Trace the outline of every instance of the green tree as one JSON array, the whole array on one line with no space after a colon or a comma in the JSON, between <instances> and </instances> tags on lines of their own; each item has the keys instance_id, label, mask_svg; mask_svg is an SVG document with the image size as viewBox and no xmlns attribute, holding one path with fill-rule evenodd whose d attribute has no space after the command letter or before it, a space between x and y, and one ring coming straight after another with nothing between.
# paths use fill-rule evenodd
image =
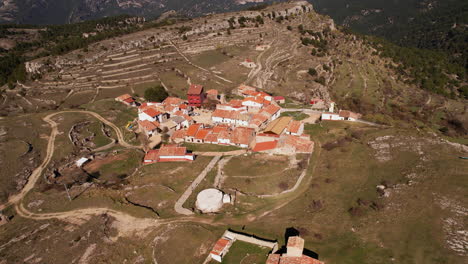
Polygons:
<instances>
[{"instance_id":1,"label":"green tree","mask_svg":"<svg viewBox=\"0 0 468 264\"><path fill-rule=\"evenodd\" d=\"M308 74L312 76L316 76L317 75L317 71L313 68L309 68L308 73Z\"/></svg>"},{"instance_id":2,"label":"green tree","mask_svg":"<svg viewBox=\"0 0 468 264\"><path fill-rule=\"evenodd\" d=\"M166 90L160 85L154 87L146 89L144 93L144 98L148 101L157 102L161 102L168 97L168 94Z\"/></svg>"}]
</instances>

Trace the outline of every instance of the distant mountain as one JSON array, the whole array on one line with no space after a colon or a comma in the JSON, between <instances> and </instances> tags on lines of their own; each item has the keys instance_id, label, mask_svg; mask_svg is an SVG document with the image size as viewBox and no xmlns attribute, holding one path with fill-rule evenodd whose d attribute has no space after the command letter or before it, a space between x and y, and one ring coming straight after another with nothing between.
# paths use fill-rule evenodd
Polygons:
<instances>
[{"instance_id":1,"label":"distant mountain","mask_svg":"<svg viewBox=\"0 0 468 264\"><path fill-rule=\"evenodd\" d=\"M468 52L468 1L464 0L407 0L403 1L397 0L308 0L313 3L316 11L331 16L338 23L360 33L379 36L403 46L410 46L419 48L432 49L448 52L451 56L453 61L467 68Z\"/></svg>"},{"instance_id":2,"label":"distant mountain","mask_svg":"<svg viewBox=\"0 0 468 264\"><path fill-rule=\"evenodd\" d=\"M274 2L271 0L0 0L0 23L41 24L63 24L98 18L123 14L142 16L149 18L156 17L161 14L168 11L173 10L181 14L191 17L215 12L217 13L237 10L261 3L265 3Z\"/></svg>"}]
</instances>

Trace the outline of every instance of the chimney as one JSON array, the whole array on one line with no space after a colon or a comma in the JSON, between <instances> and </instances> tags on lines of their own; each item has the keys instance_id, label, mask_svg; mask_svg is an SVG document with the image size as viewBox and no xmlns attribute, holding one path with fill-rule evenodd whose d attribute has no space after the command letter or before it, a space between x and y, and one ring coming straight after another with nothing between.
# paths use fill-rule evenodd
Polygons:
<instances>
[{"instance_id":1,"label":"chimney","mask_svg":"<svg viewBox=\"0 0 468 264\"><path fill-rule=\"evenodd\" d=\"M287 244L287 251L286 255L292 257L301 257L303 252L304 244L304 239L303 239L298 236L292 236L294 237L289 237Z\"/></svg>"}]
</instances>

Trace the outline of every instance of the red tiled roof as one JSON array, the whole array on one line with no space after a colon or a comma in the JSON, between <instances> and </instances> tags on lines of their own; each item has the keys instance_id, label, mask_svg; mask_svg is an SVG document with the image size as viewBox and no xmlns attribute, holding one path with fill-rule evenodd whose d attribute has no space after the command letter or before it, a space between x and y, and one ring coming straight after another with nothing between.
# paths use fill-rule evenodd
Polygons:
<instances>
[{"instance_id":1,"label":"red tiled roof","mask_svg":"<svg viewBox=\"0 0 468 264\"><path fill-rule=\"evenodd\" d=\"M296 136L291 135L287 136L284 142L284 144L289 145L295 147L297 152L312 152L314 144L314 142L304 138L297 136Z\"/></svg>"},{"instance_id":2,"label":"red tiled roof","mask_svg":"<svg viewBox=\"0 0 468 264\"><path fill-rule=\"evenodd\" d=\"M188 105L186 104L183 104L179 105L179 108L182 109L187 109L188 107Z\"/></svg>"},{"instance_id":3,"label":"red tiled roof","mask_svg":"<svg viewBox=\"0 0 468 264\"><path fill-rule=\"evenodd\" d=\"M339 112L339 116L341 117L348 118L352 118L357 119L361 116L358 114L350 111L344 110L340 110Z\"/></svg>"},{"instance_id":4,"label":"red tiled roof","mask_svg":"<svg viewBox=\"0 0 468 264\"><path fill-rule=\"evenodd\" d=\"M242 100L237 99L233 99L229 101L228 104L229 105L232 107L237 108L243 107L242 106Z\"/></svg>"},{"instance_id":5,"label":"red tiled roof","mask_svg":"<svg viewBox=\"0 0 468 264\"><path fill-rule=\"evenodd\" d=\"M287 130L291 133L298 133L301 126L301 122L300 121L296 121L294 120L290 122L287 128Z\"/></svg>"},{"instance_id":6,"label":"red tiled roof","mask_svg":"<svg viewBox=\"0 0 468 264\"><path fill-rule=\"evenodd\" d=\"M304 255L300 257L294 257L283 255L280 258L279 264L324 264L324 263L318 260Z\"/></svg>"},{"instance_id":7,"label":"red tiled roof","mask_svg":"<svg viewBox=\"0 0 468 264\"><path fill-rule=\"evenodd\" d=\"M245 102L249 101L254 102L259 104L263 104L265 100L263 98L259 97L250 97L243 99L243 101L241 102Z\"/></svg>"},{"instance_id":8,"label":"red tiled roof","mask_svg":"<svg viewBox=\"0 0 468 264\"><path fill-rule=\"evenodd\" d=\"M167 97L162 103L162 104L167 105L172 105L177 106L183 103L184 100L181 99L176 97Z\"/></svg>"},{"instance_id":9,"label":"red tiled roof","mask_svg":"<svg viewBox=\"0 0 468 264\"><path fill-rule=\"evenodd\" d=\"M264 142L256 143L256 144L252 151L257 152L259 152L274 149L276 148L278 141L266 141L268 142Z\"/></svg>"},{"instance_id":10,"label":"red tiled roof","mask_svg":"<svg viewBox=\"0 0 468 264\"><path fill-rule=\"evenodd\" d=\"M160 126L159 122L151 122L147 120L142 120L144 121L139 121L138 124L146 131L152 131L156 130L156 128Z\"/></svg>"},{"instance_id":11,"label":"red tiled roof","mask_svg":"<svg viewBox=\"0 0 468 264\"><path fill-rule=\"evenodd\" d=\"M144 160L147 161L157 161L159 158L159 150L149 150L145 155Z\"/></svg>"},{"instance_id":12,"label":"red tiled roof","mask_svg":"<svg viewBox=\"0 0 468 264\"><path fill-rule=\"evenodd\" d=\"M129 98L128 98L122 101L130 104L136 101L131 97Z\"/></svg>"},{"instance_id":13,"label":"red tiled roof","mask_svg":"<svg viewBox=\"0 0 468 264\"><path fill-rule=\"evenodd\" d=\"M237 144L248 145L249 145L252 140L255 130L251 128L241 127L236 127L232 132L231 139L231 143Z\"/></svg>"},{"instance_id":14,"label":"red tiled roof","mask_svg":"<svg viewBox=\"0 0 468 264\"><path fill-rule=\"evenodd\" d=\"M217 109L212 113L212 117L216 117L230 119L235 120L239 119L240 114L239 113L238 111L231 110L227 110Z\"/></svg>"},{"instance_id":15,"label":"red tiled roof","mask_svg":"<svg viewBox=\"0 0 468 264\"><path fill-rule=\"evenodd\" d=\"M218 240L210 253L216 255L220 255L229 244L231 241L227 239L223 238L222 238Z\"/></svg>"},{"instance_id":16,"label":"red tiled roof","mask_svg":"<svg viewBox=\"0 0 468 264\"><path fill-rule=\"evenodd\" d=\"M211 89L206 92L208 95L218 95L218 91L214 89Z\"/></svg>"},{"instance_id":17,"label":"red tiled roof","mask_svg":"<svg viewBox=\"0 0 468 264\"><path fill-rule=\"evenodd\" d=\"M218 140L218 134L214 133L211 133L207 135L205 139L206 142L217 142Z\"/></svg>"},{"instance_id":18,"label":"red tiled roof","mask_svg":"<svg viewBox=\"0 0 468 264\"><path fill-rule=\"evenodd\" d=\"M124 94L119 96L115 99L117 99L121 101L123 101L129 98L132 98L132 96L128 94Z\"/></svg>"},{"instance_id":19,"label":"red tiled roof","mask_svg":"<svg viewBox=\"0 0 468 264\"><path fill-rule=\"evenodd\" d=\"M190 125L187 132L187 136L192 137L194 137L202 125L203 124L194 124Z\"/></svg>"},{"instance_id":20,"label":"red tiled roof","mask_svg":"<svg viewBox=\"0 0 468 264\"><path fill-rule=\"evenodd\" d=\"M268 258L265 264L279 264L280 259L280 255L278 254L270 254L268 257Z\"/></svg>"},{"instance_id":21,"label":"red tiled roof","mask_svg":"<svg viewBox=\"0 0 468 264\"><path fill-rule=\"evenodd\" d=\"M206 138L206 137L211 131L211 129L202 129L198 130L198 131L195 136L196 139L202 139L202 140Z\"/></svg>"},{"instance_id":22,"label":"red tiled roof","mask_svg":"<svg viewBox=\"0 0 468 264\"><path fill-rule=\"evenodd\" d=\"M268 120L268 117L263 114L259 113L257 114L255 114L252 118L250 122L250 124L252 124L258 126L259 126Z\"/></svg>"},{"instance_id":23,"label":"red tiled roof","mask_svg":"<svg viewBox=\"0 0 468 264\"><path fill-rule=\"evenodd\" d=\"M278 112L281 108L279 106L273 105L269 105L262 110L268 113L271 115L273 115Z\"/></svg>"},{"instance_id":24,"label":"red tiled roof","mask_svg":"<svg viewBox=\"0 0 468 264\"><path fill-rule=\"evenodd\" d=\"M144 113L153 118L157 116L162 114L162 113L153 108L149 108L145 110Z\"/></svg>"},{"instance_id":25,"label":"red tiled roof","mask_svg":"<svg viewBox=\"0 0 468 264\"><path fill-rule=\"evenodd\" d=\"M203 87L202 85L191 84L187 93L187 94L194 95L198 95L202 93Z\"/></svg>"},{"instance_id":26,"label":"red tiled roof","mask_svg":"<svg viewBox=\"0 0 468 264\"><path fill-rule=\"evenodd\" d=\"M272 99L277 100L284 100L286 99L282 96L276 96Z\"/></svg>"},{"instance_id":27,"label":"red tiled roof","mask_svg":"<svg viewBox=\"0 0 468 264\"><path fill-rule=\"evenodd\" d=\"M163 145L159 150L159 156L185 156L186 152L186 147L180 147L176 145Z\"/></svg>"},{"instance_id":28,"label":"red tiled roof","mask_svg":"<svg viewBox=\"0 0 468 264\"><path fill-rule=\"evenodd\" d=\"M176 139L182 139L186 136L187 130L183 129L179 130L177 130L172 134L171 139L175 140Z\"/></svg>"},{"instance_id":29,"label":"red tiled roof","mask_svg":"<svg viewBox=\"0 0 468 264\"><path fill-rule=\"evenodd\" d=\"M219 125L214 127L213 128L213 133L220 133L222 131L227 131L228 127L227 126L223 126Z\"/></svg>"}]
</instances>

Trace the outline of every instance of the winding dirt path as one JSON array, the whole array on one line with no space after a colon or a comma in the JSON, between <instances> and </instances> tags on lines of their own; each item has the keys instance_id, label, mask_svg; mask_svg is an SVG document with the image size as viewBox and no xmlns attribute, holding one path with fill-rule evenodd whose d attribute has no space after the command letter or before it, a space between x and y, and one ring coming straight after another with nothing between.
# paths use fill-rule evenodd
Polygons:
<instances>
[{"instance_id":1,"label":"winding dirt path","mask_svg":"<svg viewBox=\"0 0 468 264\"><path fill-rule=\"evenodd\" d=\"M96 118L102 122L115 130L118 139L118 143L124 147L129 148L141 148L141 146L135 146L128 143L125 140L122 133L118 127L98 114L94 112L86 111L61 111L54 113L50 114L43 118L44 121L48 123L51 127L51 133L49 137L46 151L46 155L43 161L31 174L26 184L22 190L17 194L10 196L7 203L0 205L0 211L12 205L20 203L27 193L32 190L32 189L42 174L42 172L47 166L51 160L54 154L55 150L55 139L58 133L58 124L51 119L55 116L64 113L81 113L88 114Z\"/></svg>"}]
</instances>

